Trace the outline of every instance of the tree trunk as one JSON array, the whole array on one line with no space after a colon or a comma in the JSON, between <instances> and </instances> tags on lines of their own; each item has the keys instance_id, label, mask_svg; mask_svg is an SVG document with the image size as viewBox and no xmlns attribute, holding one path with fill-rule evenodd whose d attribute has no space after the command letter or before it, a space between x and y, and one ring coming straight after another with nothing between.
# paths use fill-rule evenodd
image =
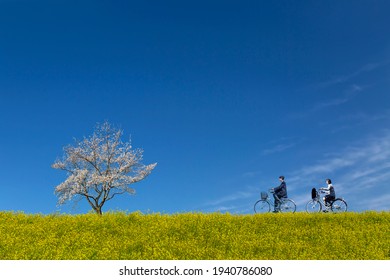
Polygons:
<instances>
[{"instance_id":1,"label":"tree trunk","mask_svg":"<svg viewBox=\"0 0 390 280\"><path fill-rule=\"evenodd\" d=\"M101 216L102 214L102 207L96 207L95 210L96 213Z\"/></svg>"}]
</instances>

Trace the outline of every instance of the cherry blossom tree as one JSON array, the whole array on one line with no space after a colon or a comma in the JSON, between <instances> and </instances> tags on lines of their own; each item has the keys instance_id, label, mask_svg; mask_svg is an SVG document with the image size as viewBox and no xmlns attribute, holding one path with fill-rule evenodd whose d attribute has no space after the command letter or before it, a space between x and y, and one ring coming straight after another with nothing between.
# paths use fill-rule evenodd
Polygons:
<instances>
[{"instance_id":1,"label":"cherry blossom tree","mask_svg":"<svg viewBox=\"0 0 390 280\"><path fill-rule=\"evenodd\" d=\"M156 163L147 165L142 165L143 149L132 149L130 142L122 142L123 131L115 128L107 122L97 125L93 135L80 141L76 141L75 147L70 145L64 148L64 155L62 160L58 159L52 165L53 168L66 171L68 176L66 180L55 188L55 192L58 197L58 203L63 204L68 201L78 198L82 199L85 198L96 213L102 216L102 208L105 203L118 195L126 193L134 194L135 190L128 186L146 178L156 166Z\"/></svg>"}]
</instances>

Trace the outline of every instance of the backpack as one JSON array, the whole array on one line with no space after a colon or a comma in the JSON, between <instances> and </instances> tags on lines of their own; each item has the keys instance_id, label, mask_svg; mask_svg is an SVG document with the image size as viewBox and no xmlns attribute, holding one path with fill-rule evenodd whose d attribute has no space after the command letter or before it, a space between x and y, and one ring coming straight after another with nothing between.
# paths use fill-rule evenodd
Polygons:
<instances>
[{"instance_id":1,"label":"backpack","mask_svg":"<svg viewBox=\"0 0 390 280\"><path fill-rule=\"evenodd\" d=\"M318 198L318 193L316 189L317 188L312 188L311 195L312 199Z\"/></svg>"}]
</instances>

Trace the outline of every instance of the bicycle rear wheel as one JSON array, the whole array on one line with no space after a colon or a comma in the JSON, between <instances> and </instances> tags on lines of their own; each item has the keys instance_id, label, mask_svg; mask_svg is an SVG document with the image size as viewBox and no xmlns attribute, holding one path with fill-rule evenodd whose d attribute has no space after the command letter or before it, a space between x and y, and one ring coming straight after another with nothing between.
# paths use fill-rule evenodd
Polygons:
<instances>
[{"instance_id":1,"label":"bicycle rear wheel","mask_svg":"<svg viewBox=\"0 0 390 280\"><path fill-rule=\"evenodd\" d=\"M296 205L294 201L290 199L283 199L280 208L280 212L285 213L294 213L296 210Z\"/></svg>"},{"instance_id":2,"label":"bicycle rear wheel","mask_svg":"<svg viewBox=\"0 0 390 280\"><path fill-rule=\"evenodd\" d=\"M254 208L254 212L257 213L265 213L270 212L271 206L270 208L270 203L266 200L259 200L255 203Z\"/></svg>"},{"instance_id":3,"label":"bicycle rear wheel","mask_svg":"<svg viewBox=\"0 0 390 280\"><path fill-rule=\"evenodd\" d=\"M332 202L331 207L332 212L337 213L346 212L347 210L347 204L343 199L339 198L337 198Z\"/></svg>"},{"instance_id":4,"label":"bicycle rear wheel","mask_svg":"<svg viewBox=\"0 0 390 280\"><path fill-rule=\"evenodd\" d=\"M315 213L320 212L322 208L321 204L318 200L312 199L314 200L310 200L306 205L306 212L309 213Z\"/></svg>"}]
</instances>

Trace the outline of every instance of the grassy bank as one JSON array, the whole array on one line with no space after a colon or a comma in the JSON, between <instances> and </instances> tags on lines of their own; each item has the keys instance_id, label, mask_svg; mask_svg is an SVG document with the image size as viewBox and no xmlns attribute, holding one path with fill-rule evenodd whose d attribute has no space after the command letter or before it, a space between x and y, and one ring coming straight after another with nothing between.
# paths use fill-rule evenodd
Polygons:
<instances>
[{"instance_id":1,"label":"grassy bank","mask_svg":"<svg viewBox=\"0 0 390 280\"><path fill-rule=\"evenodd\" d=\"M263 214L251 215L207 214L195 213L168 215L131 213L107 213L100 217L94 214L76 215L46 215L0 212L0 259L28 260L35 259L51 260L55 259L64 260L79 259L84 260L95 259L110 260L129 259L169 259L266 259L287 260L346 259L357 260L366 259L390 259L390 212L347 213L343 214L308 214L304 213L286 214Z\"/></svg>"}]
</instances>

